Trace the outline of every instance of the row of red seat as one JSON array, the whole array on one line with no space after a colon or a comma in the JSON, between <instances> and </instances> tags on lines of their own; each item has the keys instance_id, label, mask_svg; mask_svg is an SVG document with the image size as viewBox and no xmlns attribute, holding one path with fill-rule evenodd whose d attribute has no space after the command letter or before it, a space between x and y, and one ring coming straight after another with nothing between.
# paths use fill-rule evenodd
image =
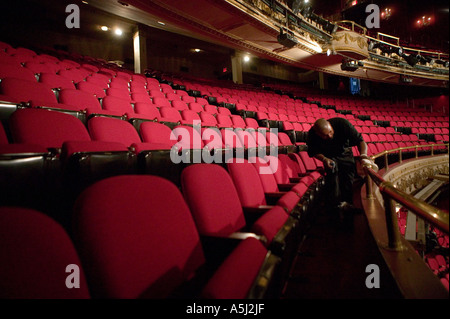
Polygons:
<instances>
[{"instance_id":1,"label":"row of red seat","mask_svg":"<svg viewBox=\"0 0 450 319\"><path fill-rule=\"evenodd\" d=\"M432 251L425 254L424 259L426 263L430 268L433 272L433 273L439 277L442 283L447 290L449 289L449 267L448 254L446 257L438 252ZM430 227L430 232L435 232L437 239L437 245L445 250L449 248L449 236L438 229ZM408 212L405 208L401 208L397 213L399 229L401 234L404 235L406 231L407 217Z\"/></svg>"},{"instance_id":2,"label":"row of red seat","mask_svg":"<svg viewBox=\"0 0 450 319\"><path fill-rule=\"evenodd\" d=\"M41 214L24 209L1 208L2 232L2 248L14 245L14 249L4 249L1 260L8 261L7 271L2 273L2 295L6 298L161 298L186 293L178 287L191 280L194 273L212 260L218 269L206 286L201 286L200 296L211 298L236 298L255 297L267 286L252 288L253 283L260 282L257 277L264 263L289 263L294 256L287 254L289 244L296 246L299 236L294 236L289 232L302 229L294 226L305 218L305 198L312 198L310 192L317 192L321 175L315 163L303 152L263 160L233 161L227 164L227 172L222 166L214 164L194 164L185 168L181 175L182 195L176 186L164 179L148 175L127 175L103 179L84 190L74 206L73 240L57 225ZM42 139L61 138L64 133L67 139L76 138L76 125L82 131L79 120L69 115L48 110L24 109L15 111L11 118L11 130L18 129L14 136L35 143L43 144ZM239 241L239 245L228 249L232 251L228 257L216 256L217 249L212 250L203 237L218 237L249 238ZM81 289L68 289L60 284L70 275L61 272L56 278L52 271L68 265L78 265L81 269ZM96 122L129 124L122 120L96 116L88 121L91 135L101 134L100 127L96 127ZM243 212L246 208L251 210L254 217L257 210L263 212L262 217L245 219ZM124 134L124 130L116 131L110 128L103 132L110 136L113 131L117 138ZM22 246L17 246L17 236L29 233L28 241L21 241ZM24 258L30 258L36 267L22 267ZM20 280L25 274L35 278L24 285ZM258 169L265 168L273 169L271 174L258 174ZM257 234L250 236L235 233L247 229ZM25 127L18 122L24 118L34 122ZM30 247L36 247L35 254L22 255ZM56 142L47 141L46 146L57 146ZM43 273L38 265L45 265L47 271ZM49 249L47 242L58 242ZM289 188L288 192L281 192L280 187ZM179 267L179 272L172 273L173 267ZM44 117L55 125L44 123ZM111 252L123 251L119 256ZM273 204L269 202L269 198L275 199ZM307 168L315 171L308 174ZM245 259L252 263L241 263ZM36 234L35 229L43 231ZM189 297L193 296L189 289Z\"/></svg>"}]
</instances>

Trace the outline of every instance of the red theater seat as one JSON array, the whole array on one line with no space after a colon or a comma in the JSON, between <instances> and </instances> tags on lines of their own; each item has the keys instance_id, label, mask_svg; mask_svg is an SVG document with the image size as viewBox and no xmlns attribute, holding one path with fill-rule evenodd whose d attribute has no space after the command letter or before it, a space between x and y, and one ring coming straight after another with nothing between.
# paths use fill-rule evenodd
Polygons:
<instances>
[{"instance_id":1,"label":"red theater seat","mask_svg":"<svg viewBox=\"0 0 450 319\"><path fill-rule=\"evenodd\" d=\"M90 294L82 264L78 254L69 235L63 227L51 218L38 211L26 208L12 207L0 207L0 261L2 271L0 273L0 298L5 299L90 299Z\"/></svg>"},{"instance_id":2,"label":"red theater seat","mask_svg":"<svg viewBox=\"0 0 450 319\"><path fill-rule=\"evenodd\" d=\"M77 201L74 216L74 232L75 243L86 272L86 276L93 297L114 299L157 298L228 298L237 299L261 296L265 291L257 292L261 287L258 281L261 267L270 262L278 263L278 259L270 254L259 241L250 238L241 242L230 253L222 258L223 262L213 265L203 247L195 224L188 206L178 188L167 180L156 176L142 175L126 175L105 179L91 186L80 195ZM200 276L207 268L213 275Z\"/></svg>"}]
</instances>

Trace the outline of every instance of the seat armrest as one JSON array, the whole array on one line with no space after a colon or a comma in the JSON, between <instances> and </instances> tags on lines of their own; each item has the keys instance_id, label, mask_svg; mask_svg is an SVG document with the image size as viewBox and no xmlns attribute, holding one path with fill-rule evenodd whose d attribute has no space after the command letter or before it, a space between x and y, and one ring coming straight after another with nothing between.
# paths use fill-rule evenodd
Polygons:
<instances>
[{"instance_id":1,"label":"seat armrest","mask_svg":"<svg viewBox=\"0 0 450 319\"><path fill-rule=\"evenodd\" d=\"M243 207L244 214L247 226L250 227L259 218L273 207L272 205L260 205L262 206L254 207Z\"/></svg>"},{"instance_id":2,"label":"seat armrest","mask_svg":"<svg viewBox=\"0 0 450 319\"><path fill-rule=\"evenodd\" d=\"M227 257L237 246L241 241L249 237L253 237L261 241L265 244L267 240L264 236L258 235L254 233L248 232L234 232L227 236L220 236L201 235L201 240L205 256L207 261L210 266L215 267L219 266Z\"/></svg>"}]
</instances>

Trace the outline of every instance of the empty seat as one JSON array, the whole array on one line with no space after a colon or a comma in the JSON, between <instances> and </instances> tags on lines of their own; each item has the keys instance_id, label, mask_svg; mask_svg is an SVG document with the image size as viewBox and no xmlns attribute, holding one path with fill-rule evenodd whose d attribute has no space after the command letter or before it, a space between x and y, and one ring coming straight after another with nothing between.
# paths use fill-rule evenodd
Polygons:
<instances>
[{"instance_id":1,"label":"empty seat","mask_svg":"<svg viewBox=\"0 0 450 319\"><path fill-rule=\"evenodd\" d=\"M0 121L0 206L5 205L19 205L39 209L47 207L49 198L43 195L48 194L47 187L50 182L51 178L46 178L47 174L54 173L52 165L48 165L54 159L45 146L27 143L10 143L10 137Z\"/></svg>"},{"instance_id":2,"label":"empty seat","mask_svg":"<svg viewBox=\"0 0 450 319\"><path fill-rule=\"evenodd\" d=\"M172 129L168 126L164 124L155 122L144 122L141 124L140 131L141 139L145 144L147 151L141 154L138 159L142 172L164 177L179 185L179 182L182 166L172 160L171 155L172 150L178 154L178 150L174 147L177 142L176 136L172 134Z\"/></svg>"},{"instance_id":3,"label":"empty seat","mask_svg":"<svg viewBox=\"0 0 450 319\"><path fill-rule=\"evenodd\" d=\"M240 188L236 186L232 178L222 166L215 164L196 164L188 167L183 170L181 179L182 191L190 208L200 234L206 236L213 236L226 237L235 236L237 232L252 232L265 237L260 240L263 240L268 247L280 254L279 248L275 245L285 245L284 241L288 233L281 235L283 226L292 229L297 221L289 219L289 215L279 206L276 206L261 210L260 213L253 212L253 216L246 216L240 200L239 192Z\"/></svg>"},{"instance_id":4,"label":"empty seat","mask_svg":"<svg viewBox=\"0 0 450 319\"><path fill-rule=\"evenodd\" d=\"M155 120L159 120L161 116L157 107L154 105L150 103L137 102L134 106L134 110L138 117L143 114L146 118L149 118Z\"/></svg>"},{"instance_id":5,"label":"empty seat","mask_svg":"<svg viewBox=\"0 0 450 319\"><path fill-rule=\"evenodd\" d=\"M66 78L61 76L61 75L49 73L41 73L39 77L39 82L43 83L44 84L53 89L59 89L57 90L66 89L76 89L75 84L71 81Z\"/></svg>"},{"instance_id":6,"label":"empty seat","mask_svg":"<svg viewBox=\"0 0 450 319\"><path fill-rule=\"evenodd\" d=\"M161 114L160 121L162 122L173 123L170 125L185 124L189 124L189 121L183 120L182 116L178 110L170 106L164 106L159 108L160 116Z\"/></svg>"},{"instance_id":7,"label":"empty seat","mask_svg":"<svg viewBox=\"0 0 450 319\"><path fill-rule=\"evenodd\" d=\"M132 101L130 92L128 88L122 88L112 87L108 87L110 88L106 89L106 95L122 99L127 101L131 103Z\"/></svg>"},{"instance_id":8,"label":"empty seat","mask_svg":"<svg viewBox=\"0 0 450 319\"><path fill-rule=\"evenodd\" d=\"M189 108L186 102L179 100L172 100L171 105L176 109L181 112L181 111L185 110L189 110Z\"/></svg>"},{"instance_id":9,"label":"empty seat","mask_svg":"<svg viewBox=\"0 0 450 319\"><path fill-rule=\"evenodd\" d=\"M96 98L101 99L105 97L106 95L105 89L96 84L90 82L84 81L80 81L82 82L77 83L77 89L81 91L87 92L94 95Z\"/></svg>"},{"instance_id":10,"label":"empty seat","mask_svg":"<svg viewBox=\"0 0 450 319\"><path fill-rule=\"evenodd\" d=\"M231 118L233 127L237 129L246 129L247 127L247 126L243 118L239 115L236 115L234 114L230 116Z\"/></svg>"},{"instance_id":11,"label":"empty seat","mask_svg":"<svg viewBox=\"0 0 450 319\"><path fill-rule=\"evenodd\" d=\"M2 271L0 273L0 298L5 299L90 299L90 294L81 261L71 239L65 229L53 219L38 211L26 208L12 207L0 207L0 244L2 248L0 252L0 262Z\"/></svg>"},{"instance_id":12,"label":"empty seat","mask_svg":"<svg viewBox=\"0 0 450 319\"><path fill-rule=\"evenodd\" d=\"M102 112L107 111L106 115L110 115L125 116L123 115L128 114L130 115L134 114L134 110L131 104L129 99L123 99L119 97L111 95L110 95L103 97L102 104Z\"/></svg>"},{"instance_id":13,"label":"empty seat","mask_svg":"<svg viewBox=\"0 0 450 319\"><path fill-rule=\"evenodd\" d=\"M102 177L132 171L135 165L132 154L126 146L116 142L92 141L87 129L80 120L68 114L48 110L30 109L19 109L10 116L10 128L13 141L17 143L24 143L40 145L51 150L60 150L63 169L69 186L73 183L73 187L80 187ZM57 155L60 151L54 151Z\"/></svg>"},{"instance_id":14,"label":"empty seat","mask_svg":"<svg viewBox=\"0 0 450 319\"><path fill-rule=\"evenodd\" d=\"M80 141L91 141L90 137L86 128L81 121L74 117L63 113L46 110L36 109L19 109L11 115L9 122L13 141L16 143L24 143L41 145L47 148L61 148L64 142L73 140Z\"/></svg>"},{"instance_id":15,"label":"empty seat","mask_svg":"<svg viewBox=\"0 0 450 319\"><path fill-rule=\"evenodd\" d=\"M21 79L11 78L4 78L0 83L0 93L6 95L24 102L31 102L33 106L40 105L51 104L53 105L58 103L56 96L50 87L42 83L35 81L30 81Z\"/></svg>"},{"instance_id":16,"label":"empty seat","mask_svg":"<svg viewBox=\"0 0 450 319\"><path fill-rule=\"evenodd\" d=\"M193 111L199 113L204 111L204 109L202 105L198 103L194 102L189 102L191 103L186 103L188 104L188 108Z\"/></svg>"},{"instance_id":17,"label":"empty seat","mask_svg":"<svg viewBox=\"0 0 450 319\"><path fill-rule=\"evenodd\" d=\"M76 68L72 68L70 69L64 69L60 70L58 74L62 76L67 78L75 83L77 83L83 81L84 81L87 76L88 75L80 70L81 69Z\"/></svg>"},{"instance_id":18,"label":"empty seat","mask_svg":"<svg viewBox=\"0 0 450 319\"><path fill-rule=\"evenodd\" d=\"M201 123L201 119L198 113L188 109L183 109L181 112L182 119L191 125L200 125Z\"/></svg>"},{"instance_id":19,"label":"empty seat","mask_svg":"<svg viewBox=\"0 0 450 319\"><path fill-rule=\"evenodd\" d=\"M231 118L229 115L221 114L217 114L216 117L217 123L219 128L233 128L234 126Z\"/></svg>"},{"instance_id":20,"label":"empty seat","mask_svg":"<svg viewBox=\"0 0 450 319\"><path fill-rule=\"evenodd\" d=\"M71 105L75 108L79 110L88 110L90 113L101 112L102 108L100 102L98 98L96 98L94 94L74 89L64 89L60 91L59 98L59 102L67 105Z\"/></svg>"},{"instance_id":21,"label":"empty seat","mask_svg":"<svg viewBox=\"0 0 450 319\"><path fill-rule=\"evenodd\" d=\"M20 79L33 82L33 81L36 82L37 80L33 72L30 70L19 65L11 64L9 64L0 62L0 79L3 79L9 77Z\"/></svg>"},{"instance_id":22,"label":"empty seat","mask_svg":"<svg viewBox=\"0 0 450 319\"><path fill-rule=\"evenodd\" d=\"M129 299L134 298L168 298L172 297L185 298L245 298L251 296L261 298L261 293L253 294L259 289L265 290L258 282L260 268L268 262L279 262L258 241L251 239L241 242L218 266L210 264L207 252L203 249L198 232L190 211L180 191L172 182L156 176L142 175L115 176L101 181L86 189L78 198L74 215L74 239L82 262L85 267L86 276L93 297L100 298ZM197 276L208 269L214 276Z\"/></svg>"},{"instance_id":23,"label":"empty seat","mask_svg":"<svg viewBox=\"0 0 450 319\"><path fill-rule=\"evenodd\" d=\"M212 114L205 111L199 113L200 118L202 122L202 126L209 127L218 127L218 124L216 118Z\"/></svg>"}]
</instances>

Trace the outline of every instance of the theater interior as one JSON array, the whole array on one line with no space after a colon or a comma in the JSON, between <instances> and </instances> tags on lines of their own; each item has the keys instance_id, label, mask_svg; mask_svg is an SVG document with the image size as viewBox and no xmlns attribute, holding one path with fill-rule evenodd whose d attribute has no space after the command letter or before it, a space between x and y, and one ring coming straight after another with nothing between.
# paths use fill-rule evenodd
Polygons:
<instances>
[{"instance_id":1,"label":"theater interior","mask_svg":"<svg viewBox=\"0 0 450 319\"><path fill-rule=\"evenodd\" d=\"M206 306L213 300L266 303L265 312L280 313L283 304L290 310L302 306L294 300L380 300L435 299L448 300L449 294L449 100L448 1L419 1L229 0L19 0L0 4L0 299L135 299L195 301ZM364 138L372 165L361 165L359 148L351 147L356 162L353 201L358 210L345 220L328 213L324 163L308 155L307 136L317 119L346 118ZM174 315L186 314L186 307L162 303L173 306ZM248 314L264 315L264 308L245 308ZM199 306L197 314L210 310Z\"/></svg>"}]
</instances>

